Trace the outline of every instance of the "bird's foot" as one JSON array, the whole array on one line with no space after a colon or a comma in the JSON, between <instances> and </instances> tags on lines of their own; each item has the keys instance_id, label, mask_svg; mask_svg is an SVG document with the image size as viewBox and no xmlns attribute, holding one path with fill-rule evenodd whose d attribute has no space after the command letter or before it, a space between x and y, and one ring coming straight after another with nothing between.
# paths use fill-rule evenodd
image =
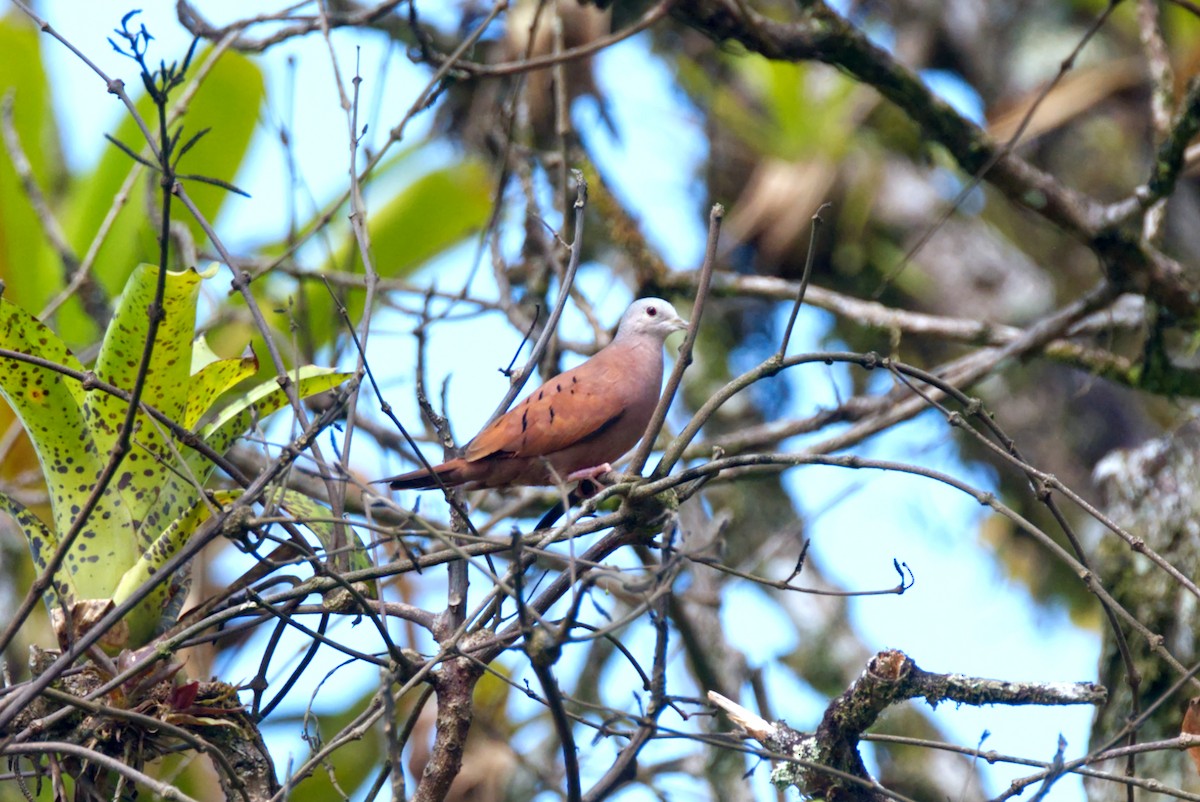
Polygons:
<instances>
[{"instance_id":1,"label":"bird's foot","mask_svg":"<svg viewBox=\"0 0 1200 802\"><path fill-rule=\"evenodd\" d=\"M579 482L572 494L572 503L591 498L601 491L605 485L599 481L598 477L607 473L612 470L611 465L607 462L600 465L576 471L568 475L567 482Z\"/></svg>"}]
</instances>

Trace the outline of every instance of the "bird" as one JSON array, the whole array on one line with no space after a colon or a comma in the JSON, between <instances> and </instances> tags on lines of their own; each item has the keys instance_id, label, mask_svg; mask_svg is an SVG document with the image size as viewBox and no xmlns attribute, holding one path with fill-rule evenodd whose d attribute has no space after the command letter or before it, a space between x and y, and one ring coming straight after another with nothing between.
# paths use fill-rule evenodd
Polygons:
<instances>
[{"instance_id":1,"label":"bird","mask_svg":"<svg viewBox=\"0 0 1200 802\"><path fill-rule=\"evenodd\" d=\"M611 470L611 463L634 447L641 438L660 399L663 371L663 350L666 338L689 325L668 301L651 297L634 301L623 314L613 340L585 362L550 379L501 416L489 424L467 444L461 456L434 466L379 480L394 489L428 489L442 486L469 489L548 485L594 479Z\"/></svg>"},{"instance_id":2,"label":"bird","mask_svg":"<svg viewBox=\"0 0 1200 802\"><path fill-rule=\"evenodd\" d=\"M1193 697L1187 705L1181 728L1181 735L1200 735L1200 697ZM1200 747L1193 746L1187 749L1188 753L1196 767L1197 771L1200 772Z\"/></svg>"}]
</instances>

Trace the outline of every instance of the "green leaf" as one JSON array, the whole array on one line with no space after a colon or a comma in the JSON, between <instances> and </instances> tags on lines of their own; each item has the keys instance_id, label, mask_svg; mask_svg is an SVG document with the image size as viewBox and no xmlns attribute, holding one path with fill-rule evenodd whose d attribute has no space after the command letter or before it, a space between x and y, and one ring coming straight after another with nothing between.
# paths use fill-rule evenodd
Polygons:
<instances>
[{"instance_id":1,"label":"green leaf","mask_svg":"<svg viewBox=\"0 0 1200 802\"><path fill-rule=\"evenodd\" d=\"M430 259L483 227L491 214L493 188L486 169L479 161L469 160L422 175L369 218L369 230L378 274L387 277L407 276Z\"/></svg>"},{"instance_id":2,"label":"green leaf","mask_svg":"<svg viewBox=\"0 0 1200 802\"><path fill-rule=\"evenodd\" d=\"M142 411L135 414L130 449L65 558L58 594L71 603L67 612L76 627L87 627L146 580L187 541L212 510L200 497L200 485L214 468L201 454L185 449L167 429ZM127 401L96 389L84 390L77 378L66 378L50 364L83 373L83 367L55 332L21 308L0 297L0 348L46 361L46 366L8 357L0 357L0 392L19 416L32 441L51 494L52 528L0 497L0 510L10 511L26 531L35 563L44 568L62 533L70 529L114 449L128 409ZM230 389L257 371L255 356L220 360L202 340L192 341L201 276L193 270L161 273L157 266L143 265L134 270L106 332L95 367L97 378L127 391L132 391L150 328L149 315L160 274L165 282L162 310L140 398L172 420L196 427ZM200 432L221 453L260 416L266 416L288 402L276 382L268 382L236 398ZM102 643L107 650L145 643L183 587L174 580L157 590ZM352 374L309 366L298 370L293 378L301 397L336 387ZM332 529L314 523L314 531L327 543Z\"/></svg>"},{"instance_id":3,"label":"green leaf","mask_svg":"<svg viewBox=\"0 0 1200 802\"><path fill-rule=\"evenodd\" d=\"M184 131L181 142L205 129L210 129L181 160L179 167L181 173L206 176L233 183L246 157L265 97L265 82L261 71L254 61L233 51L226 51L208 75L190 103L188 112L183 121ZM213 224L227 203L246 203L243 199L218 186L185 180L187 192L207 220ZM188 213L180 217L186 221L198 243L206 242L207 238L198 222ZM203 59L199 53L192 64L200 64Z\"/></svg>"},{"instance_id":4,"label":"green leaf","mask_svg":"<svg viewBox=\"0 0 1200 802\"><path fill-rule=\"evenodd\" d=\"M157 179L114 146L107 147L94 171L75 182L68 194L70 202L64 223L68 238L78 253L85 253L132 172L136 171L141 179L124 195L129 199L117 214L96 259L94 273L98 281L114 296L123 288L131 265L158 260L157 228L152 223L159 215L148 210L145 181L152 181L157 188ZM226 51L209 72L191 100L183 123L183 141L207 127L211 129L182 159L178 171L233 181L246 155L264 95L263 77L254 62L238 54ZM184 185L204 216L213 223L229 194L227 190L190 181ZM143 135L132 118L126 116L113 135L121 142L141 153L146 146ZM199 243L207 241L203 231L180 204L175 202L173 216L186 222ZM157 118L149 98L143 94L135 104L145 120ZM67 330L64 326L63 335L69 342L86 341L86 330ZM206 60L207 51L193 59L193 71Z\"/></svg>"},{"instance_id":5,"label":"green leaf","mask_svg":"<svg viewBox=\"0 0 1200 802\"><path fill-rule=\"evenodd\" d=\"M48 567L50 559L59 546L57 535L42 520L18 502L4 493L0 493L0 512L4 512L11 516L28 541L34 564L40 573ZM73 603L77 596L69 571L58 571L47 595L52 610Z\"/></svg>"},{"instance_id":6,"label":"green leaf","mask_svg":"<svg viewBox=\"0 0 1200 802\"><path fill-rule=\"evenodd\" d=\"M173 437L159 424L141 411L136 414L132 446L113 481L133 523L138 553L150 545L166 525L192 506L199 492L188 477L178 474ZM175 421L184 421L187 406L197 299L202 276L191 269L183 272L167 271L163 301L163 317L158 327L141 399ZM95 371L100 378L124 390L132 391L149 330L148 308L155 297L159 268L153 265L141 265L132 273L103 340ZM113 448L129 407L124 400L97 390L88 392L84 406L85 420L101 454ZM194 477L201 482L207 474Z\"/></svg>"},{"instance_id":7,"label":"green leaf","mask_svg":"<svg viewBox=\"0 0 1200 802\"><path fill-rule=\"evenodd\" d=\"M484 227L491 215L493 186L486 168L480 161L469 160L423 174L368 217L368 229L375 269L380 276L393 278L410 275L430 260ZM308 328L318 346L333 341L339 319L327 289L318 282L305 282L299 290L305 298L302 308L307 309ZM347 265L359 262L356 241L349 233L343 245L325 268L345 270ZM363 291L347 293L345 304L351 321L361 317L364 296Z\"/></svg>"},{"instance_id":8,"label":"green leaf","mask_svg":"<svg viewBox=\"0 0 1200 802\"><path fill-rule=\"evenodd\" d=\"M48 82L41 60L38 31L17 14L0 19L0 98L12 95L14 126L36 181L45 193L56 183L55 169L60 161L53 156L59 149ZM9 157L6 153L0 157L0 277L6 285L6 295L12 301L26 308L40 309L63 284L62 267L45 241L41 225Z\"/></svg>"},{"instance_id":9,"label":"green leaf","mask_svg":"<svg viewBox=\"0 0 1200 802\"><path fill-rule=\"evenodd\" d=\"M275 501L292 515L297 521L312 531L325 550L327 555L340 556L335 554L334 525L331 521L318 519L328 519L332 517L332 511L311 498L296 491L284 488L276 494ZM347 550L341 563L349 571L364 570L372 566L365 547L355 537L345 545ZM354 529L346 522L344 529L353 535ZM374 596L369 589L366 595Z\"/></svg>"},{"instance_id":10,"label":"green leaf","mask_svg":"<svg viewBox=\"0 0 1200 802\"><path fill-rule=\"evenodd\" d=\"M201 346L208 352L207 342L202 338L198 338L194 344L193 359L193 370L188 390L187 407L182 424L189 429L193 429L197 423L213 406L222 395L237 384L254 375L259 370L259 362L253 351L249 349L247 354L239 358L216 359L196 369L196 356L200 349L194 346Z\"/></svg>"},{"instance_id":11,"label":"green leaf","mask_svg":"<svg viewBox=\"0 0 1200 802\"><path fill-rule=\"evenodd\" d=\"M54 532L65 533L72 525L86 498L92 493L107 458L107 450L100 456L82 410L86 396L79 383L52 369L4 357L0 361L0 392L19 416L37 454L50 495ZM110 483L65 559L64 571L74 585L77 599L108 598L119 576L112 568L131 565L138 552L130 530L129 509L121 503L115 487ZM0 298L0 346L76 370L83 367L50 329L21 308ZM37 554L44 546L30 542L30 548Z\"/></svg>"},{"instance_id":12,"label":"green leaf","mask_svg":"<svg viewBox=\"0 0 1200 802\"><path fill-rule=\"evenodd\" d=\"M78 382L52 369L9 358L0 358L0 393L18 415L33 445L48 486L55 532L67 532L85 499L91 494L104 463L87 428L82 410L84 393ZM64 563L83 597L111 592L113 582L105 580L105 565L129 565L137 554L129 536L117 536L115 529L128 524L128 510L116 503L110 488L73 547ZM80 371L83 367L49 328L18 306L0 298L0 347Z\"/></svg>"},{"instance_id":13,"label":"green leaf","mask_svg":"<svg viewBox=\"0 0 1200 802\"><path fill-rule=\"evenodd\" d=\"M861 121L864 104L868 102L856 83L844 77L823 74L817 79L809 65L775 61L759 58L739 58L731 65L741 77L740 83L716 82L702 71L691 68L683 80L696 95L707 99L715 117L743 141L761 154L787 161L800 161L816 158L836 160L854 140L851 135ZM747 87L753 97L747 98Z\"/></svg>"},{"instance_id":14,"label":"green leaf","mask_svg":"<svg viewBox=\"0 0 1200 802\"><path fill-rule=\"evenodd\" d=\"M183 547L215 510L234 501L243 493L239 490L212 492L209 504L203 499L198 500L182 515L172 521L121 578L112 595L113 602L119 605L159 571L162 565ZM178 574L168 581L158 584L126 618L128 641L121 646L137 648L147 643L160 627L164 611L168 609L173 596L182 591L182 575Z\"/></svg>"},{"instance_id":15,"label":"green leaf","mask_svg":"<svg viewBox=\"0 0 1200 802\"><path fill-rule=\"evenodd\" d=\"M224 453L235 439L250 429L256 419L261 419L289 403L286 394L274 380L258 385L223 409L216 419L202 427L199 433L201 438L217 453ZM301 398L335 388L355 374L309 365L290 373ZM205 457L194 452L185 456L192 466L203 465Z\"/></svg>"},{"instance_id":16,"label":"green leaf","mask_svg":"<svg viewBox=\"0 0 1200 802\"><path fill-rule=\"evenodd\" d=\"M241 490L211 492L207 500L200 499L183 515L173 521L123 576L113 594L113 603L120 604L157 573L167 561L179 551L214 512L242 496ZM164 612L172 608L171 601L183 589L180 582L166 582L158 585L126 618L126 629L120 634L128 640L121 647L136 648L148 642L155 633L175 622L163 619ZM300 523L312 531L328 553L333 547L334 526L328 519L332 514L329 509L297 491L281 489L274 500ZM351 571L370 567L370 560L362 544L352 542L344 560ZM370 597L372 589L365 587L359 589Z\"/></svg>"},{"instance_id":17,"label":"green leaf","mask_svg":"<svg viewBox=\"0 0 1200 802\"><path fill-rule=\"evenodd\" d=\"M327 759L329 770L316 772L288 791L288 802L318 802L366 795L356 793L365 787L379 772L379 756L386 748L382 727L370 727L360 732L356 749L337 749ZM284 704L271 716L271 724L297 732L305 726L317 729L318 737L327 742L359 719L370 705L376 704L376 689L363 689L357 698L341 699L327 709L318 708L315 704L307 710L302 710L300 705ZM406 716L400 720L406 720L412 700L417 694L411 693L399 700L397 706ZM358 689L346 688L349 696ZM466 798L475 798L468 793Z\"/></svg>"}]
</instances>

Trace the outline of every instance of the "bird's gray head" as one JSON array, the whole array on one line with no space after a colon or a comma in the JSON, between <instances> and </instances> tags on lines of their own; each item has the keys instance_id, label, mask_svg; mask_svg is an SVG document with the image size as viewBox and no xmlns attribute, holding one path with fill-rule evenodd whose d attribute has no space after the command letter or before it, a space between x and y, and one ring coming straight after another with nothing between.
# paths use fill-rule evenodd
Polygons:
<instances>
[{"instance_id":1,"label":"bird's gray head","mask_svg":"<svg viewBox=\"0 0 1200 802\"><path fill-rule=\"evenodd\" d=\"M687 328L688 322L681 318L673 306L668 302L659 298L642 298L631 304L620 320L615 339L619 340L629 337L652 337L662 342L672 333Z\"/></svg>"}]
</instances>

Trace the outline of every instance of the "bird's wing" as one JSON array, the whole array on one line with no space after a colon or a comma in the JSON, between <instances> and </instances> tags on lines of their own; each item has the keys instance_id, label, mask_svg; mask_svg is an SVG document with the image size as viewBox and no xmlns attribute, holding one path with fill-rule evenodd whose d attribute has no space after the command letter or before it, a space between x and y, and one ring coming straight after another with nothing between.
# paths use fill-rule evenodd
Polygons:
<instances>
[{"instance_id":1,"label":"bird's wing","mask_svg":"<svg viewBox=\"0 0 1200 802\"><path fill-rule=\"evenodd\" d=\"M466 448L465 459L470 463L490 456L541 457L551 455L588 440L599 438L624 415L637 388L637 371L630 369L628 355L610 346L580 366L554 377L478 434Z\"/></svg>"}]
</instances>

